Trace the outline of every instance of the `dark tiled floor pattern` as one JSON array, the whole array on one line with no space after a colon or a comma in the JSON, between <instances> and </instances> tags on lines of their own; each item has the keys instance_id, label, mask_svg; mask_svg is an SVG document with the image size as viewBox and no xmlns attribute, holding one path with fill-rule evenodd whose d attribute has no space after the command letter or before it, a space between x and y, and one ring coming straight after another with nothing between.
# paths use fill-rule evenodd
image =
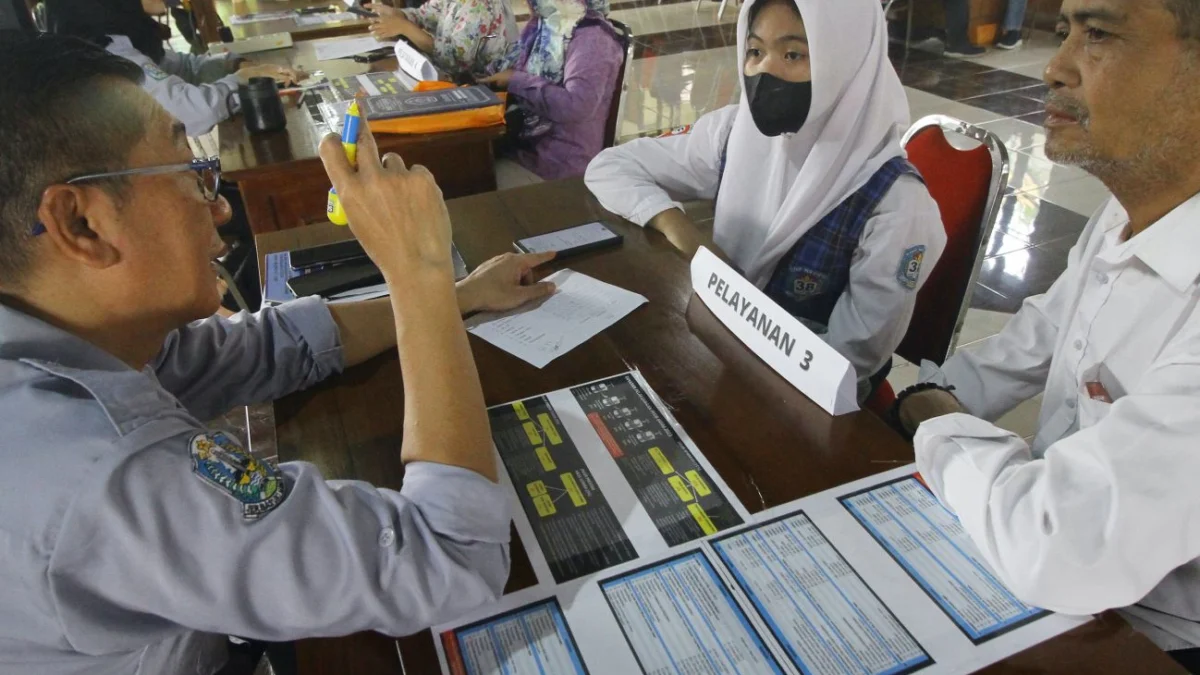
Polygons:
<instances>
[{"instance_id":1,"label":"dark tiled floor pattern","mask_svg":"<svg viewBox=\"0 0 1200 675\"><path fill-rule=\"evenodd\" d=\"M1007 195L1004 201L991 239L972 304L976 308L1015 314L1024 298L1046 292L1066 268L1068 253L1082 232L1087 222L1086 217L1048 202L1024 195Z\"/></svg>"},{"instance_id":2,"label":"dark tiled floor pattern","mask_svg":"<svg viewBox=\"0 0 1200 675\"><path fill-rule=\"evenodd\" d=\"M906 50L900 46L894 46L889 55L904 85L951 100L957 101L1007 117L1035 114L1043 110L1047 87L1038 79L1015 73L919 50ZM736 45L736 24L718 24L635 36L634 59L640 59Z\"/></svg>"}]
</instances>

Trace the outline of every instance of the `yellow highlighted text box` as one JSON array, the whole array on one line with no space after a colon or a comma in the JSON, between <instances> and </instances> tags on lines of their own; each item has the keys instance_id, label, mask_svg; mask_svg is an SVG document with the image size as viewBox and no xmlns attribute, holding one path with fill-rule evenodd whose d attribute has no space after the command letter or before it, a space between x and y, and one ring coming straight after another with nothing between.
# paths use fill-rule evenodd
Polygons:
<instances>
[{"instance_id":1,"label":"yellow highlighted text box","mask_svg":"<svg viewBox=\"0 0 1200 675\"><path fill-rule=\"evenodd\" d=\"M540 413L538 419L546 437L551 445L561 445L562 439L548 413Z\"/></svg>"},{"instance_id":2,"label":"yellow highlighted text box","mask_svg":"<svg viewBox=\"0 0 1200 675\"><path fill-rule=\"evenodd\" d=\"M709 518L706 513L700 505L694 503L687 506L688 510L701 527L706 536L714 534L719 531Z\"/></svg>"},{"instance_id":3,"label":"yellow highlighted text box","mask_svg":"<svg viewBox=\"0 0 1200 675\"><path fill-rule=\"evenodd\" d=\"M683 502L692 502L694 498L686 482L679 475L673 475L668 478L668 481Z\"/></svg>"},{"instance_id":4,"label":"yellow highlighted text box","mask_svg":"<svg viewBox=\"0 0 1200 675\"><path fill-rule=\"evenodd\" d=\"M513 404L513 408L517 415L520 420L530 420L530 416L523 402L517 402Z\"/></svg>"},{"instance_id":5,"label":"yellow highlighted text box","mask_svg":"<svg viewBox=\"0 0 1200 675\"><path fill-rule=\"evenodd\" d=\"M545 495L534 498L534 504L540 517L547 517L556 514L556 508L552 499L549 495Z\"/></svg>"},{"instance_id":6,"label":"yellow highlighted text box","mask_svg":"<svg viewBox=\"0 0 1200 675\"><path fill-rule=\"evenodd\" d=\"M543 445L543 442L535 424L531 421L523 423L523 427L529 440L534 446L539 446Z\"/></svg>"},{"instance_id":7,"label":"yellow highlighted text box","mask_svg":"<svg viewBox=\"0 0 1200 675\"><path fill-rule=\"evenodd\" d=\"M649 448L649 454L663 474L668 475L675 473L675 470L660 448L656 447Z\"/></svg>"},{"instance_id":8,"label":"yellow highlighted text box","mask_svg":"<svg viewBox=\"0 0 1200 675\"><path fill-rule=\"evenodd\" d=\"M704 478L695 470L688 470L685 475L699 497L709 496L712 492Z\"/></svg>"},{"instance_id":9,"label":"yellow highlighted text box","mask_svg":"<svg viewBox=\"0 0 1200 675\"><path fill-rule=\"evenodd\" d=\"M585 506L587 502L572 473L565 473L560 476L564 487L568 492L573 504L577 507Z\"/></svg>"}]
</instances>

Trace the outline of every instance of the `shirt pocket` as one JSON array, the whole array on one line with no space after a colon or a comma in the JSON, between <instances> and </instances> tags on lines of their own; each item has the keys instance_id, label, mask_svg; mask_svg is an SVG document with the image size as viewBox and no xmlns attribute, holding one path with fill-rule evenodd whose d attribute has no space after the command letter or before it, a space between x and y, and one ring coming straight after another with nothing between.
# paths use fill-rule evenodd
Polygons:
<instances>
[{"instance_id":1,"label":"shirt pocket","mask_svg":"<svg viewBox=\"0 0 1200 675\"><path fill-rule=\"evenodd\" d=\"M1077 412L1079 429L1083 430L1094 426L1104 419L1110 412L1113 404L1109 402L1095 399L1090 396L1085 384L1080 386L1078 394L1078 401Z\"/></svg>"},{"instance_id":2,"label":"shirt pocket","mask_svg":"<svg viewBox=\"0 0 1200 675\"><path fill-rule=\"evenodd\" d=\"M1099 363L1084 371L1077 393L1078 403L1078 427L1081 431L1097 424L1105 418L1110 412L1114 402L1124 395L1124 389L1109 369L1105 363ZM1108 400L1093 398L1092 393L1089 389L1089 384L1098 385Z\"/></svg>"}]
</instances>

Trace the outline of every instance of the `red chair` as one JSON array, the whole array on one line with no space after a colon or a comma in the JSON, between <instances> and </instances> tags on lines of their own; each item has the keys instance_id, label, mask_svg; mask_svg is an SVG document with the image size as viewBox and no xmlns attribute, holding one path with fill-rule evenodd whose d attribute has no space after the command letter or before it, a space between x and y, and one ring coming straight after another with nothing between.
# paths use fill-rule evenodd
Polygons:
<instances>
[{"instance_id":1,"label":"red chair","mask_svg":"<svg viewBox=\"0 0 1200 675\"><path fill-rule=\"evenodd\" d=\"M908 332L895 353L915 365L926 359L941 366L954 351L966 317L974 287L983 263L1010 173L1008 151L1000 139L989 131L947 116L933 115L919 120L906 134L903 142L911 162L919 169L932 196L938 205L947 236L946 247L939 261L919 293ZM885 412L895 400L895 393L886 381L863 407L879 414ZM970 150L959 150L948 141L948 132L978 144Z\"/></svg>"}]
</instances>

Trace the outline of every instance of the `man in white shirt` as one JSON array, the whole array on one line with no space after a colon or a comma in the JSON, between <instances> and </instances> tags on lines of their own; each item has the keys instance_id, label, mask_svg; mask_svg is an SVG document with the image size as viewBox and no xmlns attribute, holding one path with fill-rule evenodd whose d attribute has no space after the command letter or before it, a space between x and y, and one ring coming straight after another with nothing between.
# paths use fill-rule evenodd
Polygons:
<instances>
[{"instance_id":1,"label":"man in white shirt","mask_svg":"<svg viewBox=\"0 0 1200 675\"><path fill-rule=\"evenodd\" d=\"M1188 666L1200 641L1200 310L1200 57L1200 0L1064 0L1058 28L1064 44L1046 69L1048 157L1081 167L1100 178L1115 195L1089 223L1069 258L1068 269L1046 295L1030 298L1005 329L978 352L957 354L940 371L925 363L920 387L951 386L902 393L899 416L914 438L918 466L935 494L954 512L997 572L1022 601L1075 615L1122 607L1128 619ZM1045 390L1037 437L1032 444L989 423L1020 402Z\"/></svg>"}]
</instances>

